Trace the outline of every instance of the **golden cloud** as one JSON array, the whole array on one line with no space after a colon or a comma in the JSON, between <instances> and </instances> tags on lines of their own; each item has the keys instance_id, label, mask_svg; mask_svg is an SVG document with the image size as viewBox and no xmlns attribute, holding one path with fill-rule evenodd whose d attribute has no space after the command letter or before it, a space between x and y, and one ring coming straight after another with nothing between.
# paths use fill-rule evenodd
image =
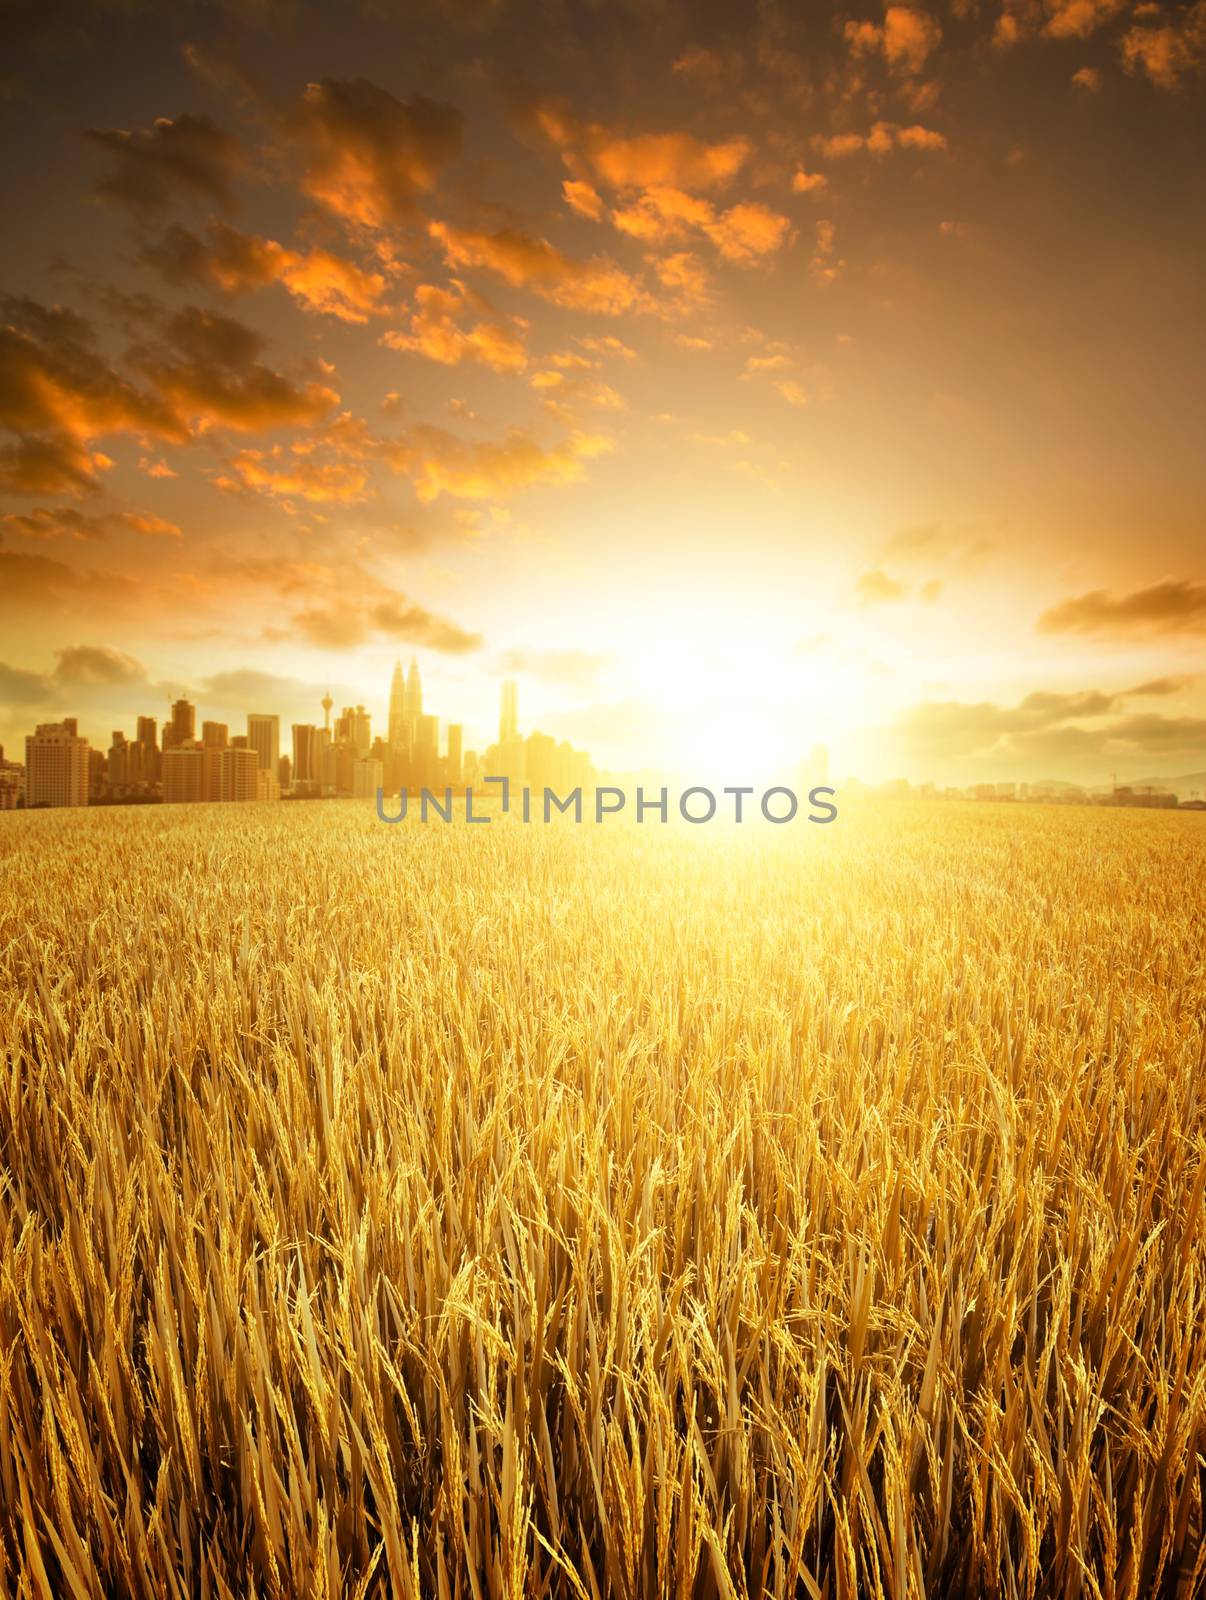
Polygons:
<instances>
[{"instance_id":1,"label":"golden cloud","mask_svg":"<svg viewBox=\"0 0 1206 1600\"><path fill-rule=\"evenodd\" d=\"M363 597L344 597L334 603L309 606L293 614L290 635L299 635L323 649L345 650L377 635L451 654L465 654L480 648L483 636L467 630L411 600L405 595L375 581L364 584L367 592Z\"/></svg>"},{"instance_id":2,"label":"golden cloud","mask_svg":"<svg viewBox=\"0 0 1206 1600\"><path fill-rule=\"evenodd\" d=\"M418 94L404 102L364 78L349 81L328 79L307 86L291 126L299 142L304 162L303 191L345 222L377 230L414 217L417 198L433 191L442 172L461 150L464 120L458 109Z\"/></svg>"},{"instance_id":3,"label":"golden cloud","mask_svg":"<svg viewBox=\"0 0 1206 1600\"><path fill-rule=\"evenodd\" d=\"M949 143L942 133L917 124L904 127L883 120L875 122L867 134L851 133L815 136L812 142L828 158L841 158L864 152L885 156L895 148L908 148L925 151L945 150Z\"/></svg>"},{"instance_id":4,"label":"golden cloud","mask_svg":"<svg viewBox=\"0 0 1206 1600\"><path fill-rule=\"evenodd\" d=\"M1048 0L1049 15L1043 31L1052 38L1086 38L1123 9L1124 0Z\"/></svg>"},{"instance_id":5,"label":"golden cloud","mask_svg":"<svg viewBox=\"0 0 1206 1600\"><path fill-rule=\"evenodd\" d=\"M470 500L490 500L540 483L565 484L579 481L584 475L586 462L610 451L610 442L601 436L577 433L561 444L548 449L523 429L511 429L500 441L465 441L433 425L413 428L393 450L394 464L411 478L420 501L431 502L443 494Z\"/></svg>"},{"instance_id":6,"label":"golden cloud","mask_svg":"<svg viewBox=\"0 0 1206 1600\"><path fill-rule=\"evenodd\" d=\"M520 372L527 366L527 355L521 326L486 316L464 328L459 320L471 307L483 304L455 280L448 290L427 283L416 288L408 330L392 330L383 336L382 343L395 350L416 352L440 364L452 366L467 361L483 365L496 372Z\"/></svg>"},{"instance_id":7,"label":"golden cloud","mask_svg":"<svg viewBox=\"0 0 1206 1600\"><path fill-rule=\"evenodd\" d=\"M1135 10L1137 21L1125 34L1121 42L1122 56L1127 70L1134 73L1141 72L1156 86L1170 91L1180 88L1185 79L1201 74L1206 66L1206 0L1198 0L1193 4L1182 9L1171 18L1157 6L1146 6Z\"/></svg>"},{"instance_id":8,"label":"golden cloud","mask_svg":"<svg viewBox=\"0 0 1206 1600\"><path fill-rule=\"evenodd\" d=\"M529 288L560 307L612 315L649 308L648 298L637 281L605 256L583 261L570 258L543 239L509 228L490 233L459 229L442 222L432 222L428 232L441 244L450 265L459 268L481 268L496 273L512 286Z\"/></svg>"},{"instance_id":9,"label":"golden cloud","mask_svg":"<svg viewBox=\"0 0 1206 1600\"><path fill-rule=\"evenodd\" d=\"M711 144L683 131L626 134L600 123L584 122L577 118L564 102L544 99L529 107L524 120L580 170L576 175L581 180L588 174L611 189L642 189L661 186L689 190L712 189L728 183L749 159L753 148L748 138L736 137Z\"/></svg>"},{"instance_id":10,"label":"golden cloud","mask_svg":"<svg viewBox=\"0 0 1206 1600\"><path fill-rule=\"evenodd\" d=\"M893 71L908 74L916 74L922 71L928 58L941 42L942 31L937 21L925 11L907 6L891 5L886 8L883 23L849 21L845 27L845 36L854 55L880 54Z\"/></svg>"},{"instance_id":11,"label":"golden cloud","mask_svg":"<svg viewBox=\"0 0 1206 1600\"><path fill-rule=\"evenodd\" d=\"M383 273L366 271L346 259L320 247L296 252L271 239L245 234L220 221L211 224L208 241L179 226L169 229L162 239L143 248L143 256L173 282L205 283L228 294L279 283L303 308L338 318L342 321L361 324L386 309L380 304L388 286Z\"/></svg>"},{"instance_id":12,"label":"golden cloud","mask_svg":"<svg viewBox=\"0 0 1206 1600\"><path fill-rule=\"evenodd\" d=\"M1206 583L1171 579L1116 597L1100 589L1066 600L1044 612L1037 623L1039 631L1047 633L1077 633L1119 637L1143 633L1206 632Z\"/></svg>"},{"instance_id":13,"label":"golden cloud","mask_svg":"<svg viewBox=\"0 0 1206 1600\"><path fill-rule=\"evenodd\" d=\"M0 426L17 436L17 442L0 451L0 487L26 494L76 494L93 485L110 460L92 446L99 437L122 433L181 442L216 424L248 432L321 420L339 399L332 388L313 379L297 384L259 361L265 340L239 322L188 306L167 320L160 338L131 353L131 362L148 384L141 388L114 369L98 352L90 326L73 312L24 300L9 300L4 307L9 319L0 329Z\"/></svg>"},{"instance_id":14,"label":"golden cloud","mask_svg":"<svg viewBox=\"0 0 1206 1600\"><path fill-rule=\"evenodd\" d=\"M217 480L220 487L242 487L284 500L297 498L311 503L349 505L366 498L368 473L361 463L344 460L318 461L277 444L268 450L244 449L230 459L229 468L235 475L234 479L222 477Z\"/></svg>"}]
</instances>

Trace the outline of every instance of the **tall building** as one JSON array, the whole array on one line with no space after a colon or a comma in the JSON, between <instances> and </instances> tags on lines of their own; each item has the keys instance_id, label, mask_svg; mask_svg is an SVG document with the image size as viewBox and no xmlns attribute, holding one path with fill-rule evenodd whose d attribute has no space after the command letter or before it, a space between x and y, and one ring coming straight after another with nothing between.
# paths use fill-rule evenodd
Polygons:
<instances>
[{"instance_id":1,"label":"tall building","mask_svg":"<svg viewBox=\"0 0 1206 1600\"><path fill-rule=\"evenodd\" d=\"M228 746L225 742L221 744L207 744L203 741L201 746L202 766L202 799L207 802L218 802L221 798L221 766L223 753Z\"/></svg>"},{"instance_id":2,"label":"tall building","mask_svg":"<svg viewBox=\"0 0 1206 1600\"><path fill-rule=\"evenodd\" d=\"M409 737L413 740L417 723L422 714L422 687L417 659L412 657L407 676L404 705Z\"/></svg>"},{"instance_id":3,"label":"tall building","mask_svg":"<svg viewBox=\"0 0 1206 1600\"><path fill-rule=\"evenodd\" d=\"M63 722L38 725L34 734L26 736L25 790L27 807L44 806L83 806L89 802L89 740L78 735L76 718L66 718Z\"/></svg>"},{"instance_id":4,"label":"tall building","mask_svg":"<svg viewBox=\"0 0 1206 1600\"><path fill-rule=\"evenodd\" d=\"M410 731L407 713L407 695L405 678L401 667L400 660L396 660L391 682L389 701L388 736L389 744L397 750L410 741Z\"/></svg>"},{"instance_id":5,"label":"tall building","mask_svg":"<svg viewBox=\"0 0 1206 1600\"><path fill-rule=\"evenodd\" d=\"M257 755L260 767L275 776L278 770L280 753L279 746L279 734L280 720L277 714L249 714L247 721L248 730L247 735L248 743Z\"/></svg>"},{"instance_id":6,"label":"tall building","mask_svg":"<svg viewBox=\"0 0 1206 1600\"><path fill-rule=\"evenodd\" d=\"M152 717L139 717L137 723L137 745L140 774L140 780L148 785L158 782L160 777L160 753L157 740L157 728L156 719Z\"/></svg>"},{"instance_id":7,"label":"tall building","mask_svg":"<svg viewBox=\"0 0 1206 1600\"><path fill-rule=\"evenodd\" d=\"M416 723L412 762L412 782L419 787L432 787L438 783L438 718L433 715L420 714Z\"/></svg>"},{"instance_id":8,"label":"tall building","mask_svg":"<svg viewBox=\"0 0 1206 1600\"><path fill-rule=\"evenodd\" d=\"M507 680L502 683L501 698L499 744L504 747L518 738L518 717L517 684L515 680Z\"/></svg>"},{"instance_id":9,"label":"tall building","mask_svg":"<svg viewBox=\"0 0 1206 1600\"><path fill-rule=\"evenodd\" d=\"M356 798L376 798L378 789L383 788L383 764L379 759L368 757L355 759L352 777L352 795Z\"/></svg>"},{"instance_id":10,"label":"tall building","mask_svg":"<svg viewBox=\"0 0 1206 1600\"><path fill-rule=\"evenodd\" d=\"M229 734L228 725L212 721L205 721L202 725L201 743L205 747L216 749L224 748L228 744Z\"/></svg>"},{"instance_id":11,"label":"tall building","mask_svg":"<svg viewBox=\"0 0 1206 1600\"><path fill-rule=\"evenodd\" d=\"M350 745L355 751L357 756L362 758L368 755L372 744L371 729L371 714L367 712L362 704L355 707L345 707L336 721L335 730L335 743Z\"/></svg>"},{"instance_id":12,"label":"tall building","mask_svg":"<svg viewBox=\"0 0 1206 1600\"><path fill-rule=\"evenodd\" d=\"M318 768L319 752L319 730L315 725L294 723L292 727L293 758L292 767L292 780L295 786L317 783L320 776Z\"/></svg>"},{"instance_id":13,"label":"tall building","mask_svg":"<svg viewBox=\"0 0 1206 1600\"><path fill-rule=\"evenodd\" d=\"M258 775L261 770L258 751L248 744L232 745L222 752L220 774L220 800L225 801L255 801L258 797Z\"/></svg>"},{"instance_id":14,"label":"tall building","mask_svg":"<svg viewBox=\"0 0 1206 1600\"><path fill-rule=\"evenodd\" d=\"M13 810L24 805L25 793L25 769L20 763L5 761L3 747L0 745L0 810Z\"/></svg>"},{"instance_id":15,"label":"tall building","mask_svg":"<svg viewBox=\"0 0 1206 1600\"><path fill-rule=\"evenodd\" d=\"M447 756L446 761L448 781L454 785L461 783L463 763L463 726L457 723L447 725Z\"/></svg>"},{"instance_id":16,"label":"tall building","mask_svg":"<svg viewBox=\"0 0 1206 1600\"><path fill-rule=\"evenodd\" d=\"M328 691L324 693L321 703L324 713L324 729L330 732L330 713L334 703L333 699Z\"/></svg>"},{"instance_id":17,"label":"tall building","mask_svg":"<svg viewBox=\"0 0 1206 1600\"><path fill-rule=\"evenodd\" d=\"M205 799L205 751L194 739L183 744L170 746L164 751L162 759L162 779L163 799L165 803L199 803Z\"/></svg>"},{"instance_id":18,"label":"tall building","mask_svg":"<svg viewBox=\"0 0 1206 1600\"><path fill-rule=\"evenodd\" d=\"M130 748L122 731L113 730L112 741L108 751L106 778L108 787L114 789L124 786L130 781Z\"/></svg>"},{"instance_id":19,"label":"tall building","mask_svg":"<svg viewBox=\"0 0 1206 1600\"><path fill-rule=\"evenodd\" d=\"M166 749L191 742L195 736L195 723L196 707L182 697L172 704L170 721L165 725L163 735L163 748Z\"/></svg>"}]
</instances>

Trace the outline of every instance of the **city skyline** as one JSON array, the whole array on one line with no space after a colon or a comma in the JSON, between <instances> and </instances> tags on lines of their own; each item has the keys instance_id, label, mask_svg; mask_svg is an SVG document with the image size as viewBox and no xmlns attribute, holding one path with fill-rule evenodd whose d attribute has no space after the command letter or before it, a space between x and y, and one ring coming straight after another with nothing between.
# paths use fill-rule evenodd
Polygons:
<instances>
[{"instance_id":1,"label":"city skyline","mask_svg":"<svg viewBox=\"0 0 1206 1600\"><path fill-rule=\"evenodd\" d=\"M497 715L487 683L514 676L535 722L615 767L706 764L722 727L734 766L778 765L821 738L843 770L971 784L1031 771L1084 783L1206 766L1206 470L1198 436L1206 399L1206 320L1201 316L1206 171L1200 104L1206 44L1201 5L1015 4L724 8L666 0L635 31L612 9L422 3L408 16L307 4L144 15L85 0L65 28L27 8L13 25L0 185L10 229L0 319L0 744L63 714L102 732L182 692L227 720L260 703L291 721L329 686L338 703L377 702L397 652L416 652L450 719L486 733Z\"/></svg>"},{"instance_id":2,"label":"city skyline","mask_svg":"<svg viewBox=\"0 0 1206 1600\"><path fill-rule=\"evenodd\" d=\"M278 800L282 798L374 798L383 793L463 789L490 776L516 783L569 787L592 785L596 777L590 755L537 729L525 734L519 726L517 683L505 679L499 687L498 740L467 749L462 725L425 710L419 662L413 656L406 673L395 659L384 731L373 734L373 716L363 703L343 706L332 723L336 703L328 688L321 697L322 724L291 722L283 749L281 715L262 711L245 712L246 733L232 733L230 723L206 717L197 731L197 705L180 695L171 702L160 736L158 718L139 714L133 739L122 729L111 730L109 747L94 747L74 716L38 725L23 737L24 762L11 760L0 744L0 810L103 804L182 803Z\"/></svg>"}]
</instances>

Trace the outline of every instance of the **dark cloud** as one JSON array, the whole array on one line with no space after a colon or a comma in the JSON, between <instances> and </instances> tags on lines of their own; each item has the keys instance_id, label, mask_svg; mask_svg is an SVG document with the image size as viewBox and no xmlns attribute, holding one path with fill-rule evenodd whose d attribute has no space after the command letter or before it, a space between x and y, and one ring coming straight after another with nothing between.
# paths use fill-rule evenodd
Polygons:
<instances>
[{"instance_id":1,"label":"dark cloud","mask_svg":"<svg viewBox=\"0 0 1206 1600\"><path fill-rule=\"evenodd\" d=\"M381 304L388 283L384 273L368 270L324 248L293 250L272 239L246 234L219 220L211 223L205 239L183 226L172 226L157 240L144 244L141 254L169 283L195 283L231 295L279 283L304 309L330 315L347 322L362 323L385 309Z\"/></svg>"},{"instance_id":2,"label":"dark cloud","mask_svg":"<svg viewBox=\"0 0 1206 1600\"><path fill-rule=\"evenodd\" d=\"M358 600L345 598L329 604L314 604L296 613L292 619L292 629L320 648L335 650L351 648L373 637L382 637L424 646L448 655L468 653L480 648L483 638L428 610L395 591L380 589L377 597Z\"/></svg>"},{"instance_id":3,"label":"dark cloud","mask_svg":"<svg viewBox=\"0 0 1206 1600\"><path fill-rule=\"evenodd\" d=\"M145 667L131 656L110 647L79 645L60 650L53 676L56 683L66 685L125 685L145 682L147 677Z\"/></svg>"},{"instance_id":4,"label":"dark cloud","mask_svg":"<svg viewBox=\"0 0 1206 1600\"><path fill-rule=\"evenodd\" d=\"M38 507L25 514L11 513L2 517L5 528L23 537L46 541L61 538L69 538L82 541L102 539L115 532L128 531L151 537L167 536L179 538L181 531L177 525L156 514L125 511L86 514L72 507Z\"/></svg>"},{"instance_id":5,"label":"dark cloud","mask_svg":"<svg viewBox=\"0 0 1206 1600\"><path fill-rule=\"evenodd\" d=\"M45 676L0 662L0 705L12 706L39 705L47 701L49 685Z\"/></svg>"},{"instance_id":6,"label":"dark cloud","mask_svg":"<svg viewBox=\"0 0 1206 1600\"><path fill-rule=\"evenodd\" d=\"M1154 714L1128 716L1108 725L1102 730L1112 747L1123 746L1139 751L1168 752L1200 751L1206 747L1206 718L1189 716L1170 718Z\"/></svg>"},{"instance_id":7,"label":"dark cloud","mask_svg":"<svg viewBox=\"0 0 1206 1600\"><path fill-rule=\"evenodd\" d=\"M0 447L0 491L18 495L79 495L94 487L97 473L108 464L105 458L60 435L47 438L25 437L12 444Z\"/></svg>"},{"instance_id":8,"label":"dark cloud","mask_svg":"<svg viewBox=\"0 0 1206 1600\"><path fill-rule=\"evenodd\" d=\"M1127 697L1162 696L1172 695L1180 692L1196 681L1193 675L1183 674L1167 676L1147 681L1127 691Z\"/></svg>"},{"instance_id":9,"label":"dark cloud","mask_svg":"<svg viewBox=\"0 0 1206 1600\"><path fill-rule=\"evenodd\" d=\"M26 538L48 540L66 537L81 540L96 540L105 537L107 530L107 520L104 516L88 515L73 508L61 507L38 507L26 514L10 513L2 518L6 529Z\"/></svg>"},{"instance_id":10,"label":"dark cloud","mask_svg":"<svg viewBox=\"0 0 1206 1600\"><path fill-rule=\"evenodd\" d=\"M1145 633L1206 632L1206 581L1169 580L1117 597L1099 589L1065 601L1043 613L1036 624L1040 632L1096 634L1116 637Z\"/></svg>"},{"instance_id":11,"label":"dark cloud","mask_svg":"<svg viewBox=\"0 0 1206 1600\"><path fill-rule=\"evenodd\" d=\"M94 477L98 464L87 447L91 440L114 432L131 431L180 440L188 430L160 396L142 390L117 372L98 351L90 325L74 311L10 296L0 306L0 426L19 436L19 446L7 448L3 469L8 486L21 492L60 493L76 491Z\"/></svg>"},{"instance_id":12,"label":"dark cloud","mask_svg":"<svg viewBox=\"0 0 1206 1600\"><path fill-rule=\"evenodd\" d=\"M179 442L216 422L244 432L317 422L334 408L339 396L326 383L311 379L295 382L260 361L266 340L236 320L191 306L166 317L157 336L130 353L129 362L145 382L136 385L101 354L89 324L74 312L24 299L3 301L4 324L0 328L0 427L18 436L16 443L0 449L0 487L24 494L78 494L94 483L109 461L92 447L99 438L124 433Z\"/></svg>"},{"instance_id":13,"label":"dark cloud","mask_svg":"<svg viewBox=\"0 0 1206 1600\"><path fill-rule=\"evenodd\" d=\"M114 158L110 172L97 184L98 193L142 213L157 212L179 198L200 197L223 206L234 205L231 182L244 161L239 142L208 118L185 113L174 120L160 117L148 129L90 129L84 136Z\"/></svg>"},{"instance_id":14,"label":"dark cloud","mask_svg":"<svg viewBox=\"0 0 1206 1600\"><path fill-rule=\"evenodd\" d=\"M0 549L0 610L31 612L40 607L57 609L66 606L79 608L85 604L113 604L135 598L141 589L136 581L116 574L88 569L79 569L47 556Z\"/></svg>"},{"instance_id":15,"label":"dark cloud","mask_svg":"<svg viewBox=\"0 0 1206 1600\"><path fill-rule=\"evenodd\" d=\"M1135 7L1135 23L1123 35L1120 48L1127 71L1144 74L1156 87L1172 91L1182 89L1189 80L1201 76L1206 67L1206 0L1198 0L1192 4L1166 10L1157 4Z\"/></svg>"},{"instance_id":16,"label":"dark cloud","mask_svg":"<svg viewBox=\"0 0 1206 1600\"><path fill-rule=\"evenodd\" d=\"M299 142L304 163L303 187L306 193L347 223L377 229L414 218L417 198L433 191L443 170L460 153L465 119L455 107L417 94L405 103L363 77L351 81L331 79L309 84L291 121L291 132Z\"/></svg>"},{"instance_id":17,"label":"dark cloud","mask_svg":"<svg viewBox=\"0 0 1206 1600\"><path fill-rule=\"evenodd\" d=\"M1121 693L1090 691L1071 693L1037 691L1010 708L991 702L927 701L908 710L887 733L900 753L914 759L927 773L960 763L1010 762L1025 773L1039 761L1101 762L1144 754L1191 752L1206 743L1206 719L1190 716L1172 718L1153 713L1125 713L1125 701L1135 696L1175 692L1166 685L1174 680L1158 680Z\"/></svg>"},{"instance_id":18,"label":"dark cloud","mask_svg":"<svg viewBox=\"0 0 1206 1600\"><path fill-rule=\"evenodd\" d=\"M313 424L329 414L338 402L338 394L326 384L312 379L298 384L258 360L267 342L260 334L232 318L195 307L187 307L170 318L162 342L134 354L133 360L183 427L219 423L240 431L265 431L288 425Z\"/></svg>"},{"instance_id":19,"label":"dark cloud","mask_svg":"<svg viewBox=\"0 0 1206 1600\"><path fill-rule=\"evenodd\" d=\"M374 627L387 637L425 646L444 653L458 654L476 651L482 645L482 635L465 630L444 618L432 613L400 596L391 595L370 608L369 617Z\"/></svg>"}]
</instances>

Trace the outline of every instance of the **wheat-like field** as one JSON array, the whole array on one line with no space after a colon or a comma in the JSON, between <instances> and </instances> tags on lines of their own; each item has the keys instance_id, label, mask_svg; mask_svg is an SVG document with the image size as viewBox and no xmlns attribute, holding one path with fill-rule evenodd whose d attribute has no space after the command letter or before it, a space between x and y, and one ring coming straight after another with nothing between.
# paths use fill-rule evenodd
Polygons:
<instances>
[{"instance_id":1,"label":"wheat-like field","mask_svg":"<svg viewBox=\"0 0 1206 1600\"><path fill-rule=\"evenodd\" d=\"M35 1596L363 1596L1151 1596L1206 1588L1206 829L1200 816L950 805L847 808L835 826L381 826L370 807L335 803L0 816L0 1590Z\"/></svg>"}]
</instances>

